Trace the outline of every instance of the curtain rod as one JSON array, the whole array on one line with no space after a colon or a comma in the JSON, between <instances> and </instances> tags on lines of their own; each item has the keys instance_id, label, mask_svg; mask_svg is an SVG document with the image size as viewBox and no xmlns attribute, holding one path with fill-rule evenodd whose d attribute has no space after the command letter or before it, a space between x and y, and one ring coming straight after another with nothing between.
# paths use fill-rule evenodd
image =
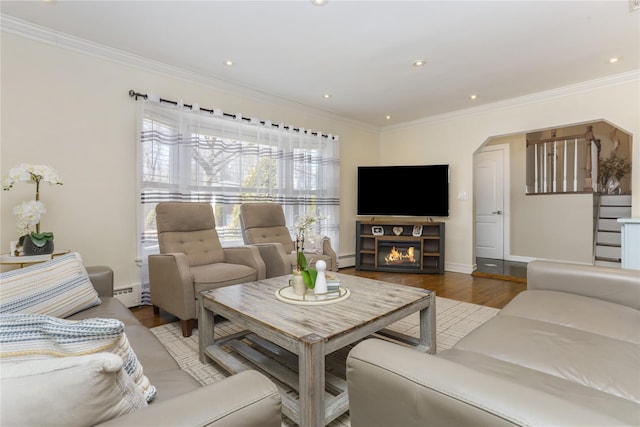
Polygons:
<instances>
[{"instance_id":1,"label":"curtain rod","mask_svg":"<svg viewBox=\"0 0 640 427\"><path fill-rule=\"evenodd\" d=\"M148 100L148 95L136 92L133 90L129 90L128 94L137 101L139 97ZM311 132L312 135L316 136L320 136L325 138L329 138L334 141L337 137L315 132ZM168 103L174 105L178 105L178 102L161 98L159 98L159 103ZM283 125L283 129L292 130L296 132L302 131L298 128L291 128L287 125ZM237 118L237 115L228 113L222 112L222 115L226 117ZM214 114L214 110L205 108L199 107L199 110ZM241 117L242 120L246 121L250 121L251 119L247 117ZM183 104L184 106L189 108L193 108L193 105ZM272 124L271 127L279 127L279 124ZM264 125L267 123L264 121L259 122Z\"/></svg>"}]
</instances>

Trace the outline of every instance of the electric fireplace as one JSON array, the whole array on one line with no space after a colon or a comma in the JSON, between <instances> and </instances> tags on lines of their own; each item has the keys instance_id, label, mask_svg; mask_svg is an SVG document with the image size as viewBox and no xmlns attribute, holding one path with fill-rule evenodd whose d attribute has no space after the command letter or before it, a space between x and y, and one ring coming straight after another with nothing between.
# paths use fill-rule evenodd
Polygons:
<instances>
[{"instance_id":1,"label":"electric fireplace","mask_svg":"<svg viewBox=\"0 0 640 427\"><path fill-rule=\"evenodd\" d=\"M414 269L418 271L421 269L421 251L420 242L416 241L409 241L379 240L377 251L377 263L378 267L395 268L403 270L410 269Z\"/></svg>"},{"instance_id":2,"label":"electric fireplace","mask_svg":"<svg viewBox=\"0 0 640 427\"><path fill-rule=\"evenodd\" d=\"M361 220L356 222L356 243L355 264L356 270L383 271L401 273L444 274L445 238L445 223L426 220L407 220L388 218L375 218L371 220Z\"/></svg>"}]
</instances>

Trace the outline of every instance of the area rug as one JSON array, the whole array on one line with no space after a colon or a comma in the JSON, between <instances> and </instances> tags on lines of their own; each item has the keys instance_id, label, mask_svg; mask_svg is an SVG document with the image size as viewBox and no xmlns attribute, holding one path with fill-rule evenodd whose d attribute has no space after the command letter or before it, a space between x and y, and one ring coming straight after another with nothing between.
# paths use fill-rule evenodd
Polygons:
<instances>
[{"instance_id":1,"label":"area rug","mask_svg":"<svg viewBox=\"0 0 640 427\"><path fill-rule=\"evenodd\" d=\"M497 314L498 309L462 302L436 296L436 330L437 352L450 348L461 338L477 327ZM229 376L228 373L214 364L203 364L199 361L198 350L198 335L196 329L191 337L186 338L182 336L181 328L178 321L151 329L183 370L188 372L203 385L210 384ZM417 313L391 325L390 329L417 337L419 333L419 314ZM243 329L227 321L216 323L215 334L217 338L239 331ZM350 427L348 412L329 424L330 427ZM288 418L283 417L282 427L296 426Z\"/></svg>"}]
</instances>

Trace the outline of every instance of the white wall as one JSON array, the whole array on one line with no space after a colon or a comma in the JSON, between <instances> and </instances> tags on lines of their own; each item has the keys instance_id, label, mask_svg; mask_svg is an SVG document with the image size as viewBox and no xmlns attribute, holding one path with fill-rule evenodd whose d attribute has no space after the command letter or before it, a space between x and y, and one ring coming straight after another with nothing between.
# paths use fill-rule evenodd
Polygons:
<instances>
[{"instance_id":1,"label":"white wall","mask_svg":"<svg viewBox=\"0 0 640 427\"><path fill-rule=\"evenodd\" d=\"M44 163L56 168L64 180L64 186L41 188L41 198L48 210L42 219L42 231L54 231L56 248L67 248L81 253L87 265L110 265L115 271L116 286L127 286L138 281L138 268L136 264L136 192L135 139L137 103L128 96L128 91L153 92L167 99L183 99L187 103L196 102L205 108L219 108L226 111L339 135L341 143L341 231L340 254L355 252L355 220L356 164L362 161L376 164L379 130L329 116L286 101L281 102L220 90L127 65L2 32L1 95L1 171L3 175L12 167L20 163ZM34 197L34 187L20 182L12 191L2 192L0 200L1 225L0 252L8 253L10 240L17 240L12 206Z\"/></svg>"},{"instance_id":2,"label":"white wall","mask_svg":"<svg viewBox=\"0 0 640 427\"><path fill-rule=\"evenodd\" d=\"M308 109L290 102L221 87L131 65L7 33L1 33L1 173L20 162L49 164L59 170L65 186L42 189L42 199L48 210L42 221L43 230L55 232L56 247L79 251L87 264L107 264L114 268L117 284L123 286L137 281L135 221L135 149L136 103L126 95L130 89L156 93L166 98L197 102L203 107L215 108L339 135L341 142L341 173L340 258L350 257L355 253L356 169L357 165L450 163L451 167L451 215L446 221L446 270L471 272L473 263L473 152L489 138L575 123L607 119L635 137L640 133L640 87L638 75L588 84L450 115L422 120L379 130ZM8 252L9 241L17 239L12 208L19 202L33 197L33 188L23 184L0 196L0 252ZM633 216L640 216L639 194L633 194ZM634 187L640 188L640 167L633 170ZM634 140L633 163L640 166L640 153ZM459 202L455 196L463 190L468 198Z\"/></svg>"},{"instance_id":3,"label":"white wall","mask_svg":"<svg viewBox=\"0 0 640 427\"><path fill-rule=\"evenodd\" d=\"M405 124L384 129L381 135L380 158L389 164L426 164L447 163L451 165L450 205L451 215L446 220L446 241L445 268L450 271L472 272L474 261L473 209L473 153L491 137L516 134L570 124L606 120L633 136L633 165L640 165L640 150L637 143L640 132L640 79L636 73L597 82L589 82L571 87L467 111ZM640 217L640 195L637 191L632 197L633 217ZM634 189L640 185L640 168L636 166L633 170L632 180ZM467 200L457 200L458 192L467 192Z\"/></svg>"},{"instance_id":4,"label":"white wall","mask_svg":"<svg viewBox=\"0 0 640 427\"><path fill-rule=\"evenodd\" d=\"M524 190L526 185L526 133L503 137L493 138L485 145L509 144L509 178L510 188L504 191L509 191L509 208L504 212L509 222L509 253L505 253L505 259L518 260L536 258L551 259L590 264L593 258L593 194L567 194L527 195ZM577 132L564 134L579 134Z\"/></svg>"}]
</instances>

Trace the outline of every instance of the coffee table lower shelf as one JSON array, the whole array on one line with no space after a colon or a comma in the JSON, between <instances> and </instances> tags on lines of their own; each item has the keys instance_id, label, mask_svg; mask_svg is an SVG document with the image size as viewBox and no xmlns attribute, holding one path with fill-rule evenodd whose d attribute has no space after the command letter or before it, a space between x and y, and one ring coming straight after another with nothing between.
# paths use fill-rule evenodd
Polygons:
<instances>
[{"instance_id":1,"label":"coffee table lower shelf","mask_svg":"<svg viewBox=\"0 0 640 427\"><path fill-rule=\"evenodd\" d=\"M299 388L298 357L297 355L272 343L249 331L243 331L216 340L216 344L210 345L204 348L204 353L217 364L231 374L235 374L245 370L256 369L261 371L272 378L279 390L282 398L282 410L284 415L295 423L300 424L300 412L298 396ZM344 376L346 356L351 346L326 356L325 390L325 424L329 423L344 413L348 411L348 397L346 380Z\"/></svg>"}]
</instances>

